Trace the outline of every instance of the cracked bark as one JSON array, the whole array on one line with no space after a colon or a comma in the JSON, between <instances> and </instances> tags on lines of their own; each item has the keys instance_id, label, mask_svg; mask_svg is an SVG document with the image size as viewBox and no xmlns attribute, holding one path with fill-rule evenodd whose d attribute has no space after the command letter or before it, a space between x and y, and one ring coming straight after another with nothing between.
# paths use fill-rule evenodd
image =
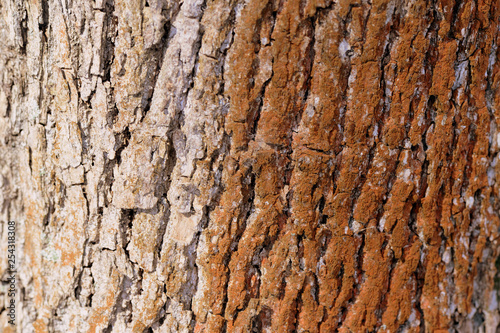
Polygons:
<instances>
[{"instance_id":1,"label":"cracked bark","mask_svg":"<svg viewBox=\"0 0 500 333\"><path fill-rule=\"evenodd\" d=\"M364 1L170 0L127 1L123 0L6 0L0 3L0 219L1 253L7 253L7 220L18 221L18 277L17 326L8 326L6 283L0 290L0 326L4 332L437 332L496 332L500 322L498 309L500 216L498 155L500 144L499 0ZM0 257L0 276L7 281L6 256Z\"/></svg>"}]
</instances>

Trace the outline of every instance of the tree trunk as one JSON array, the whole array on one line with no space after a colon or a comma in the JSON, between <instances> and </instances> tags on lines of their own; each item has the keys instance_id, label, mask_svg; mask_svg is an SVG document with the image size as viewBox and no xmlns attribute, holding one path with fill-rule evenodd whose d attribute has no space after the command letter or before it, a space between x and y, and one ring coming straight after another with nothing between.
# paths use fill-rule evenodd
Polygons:
<instances>
[{"instance_id":1,"label":"tree trunk","mask_svg":"<svg viewBox=\"0 0 500 333\"><path fill-rule=\"evenodd\" d=\"M0 274L4 283L0 293L0 326L4 332L494 332L499 326L497 258L500 222L499 181L500 121L499 0L454 1L442 0L356 0L206 0L2 0L0 23L0 254ZM16 222L16 325L8 324L8 221Z\"/></svg>"}]
</instances>

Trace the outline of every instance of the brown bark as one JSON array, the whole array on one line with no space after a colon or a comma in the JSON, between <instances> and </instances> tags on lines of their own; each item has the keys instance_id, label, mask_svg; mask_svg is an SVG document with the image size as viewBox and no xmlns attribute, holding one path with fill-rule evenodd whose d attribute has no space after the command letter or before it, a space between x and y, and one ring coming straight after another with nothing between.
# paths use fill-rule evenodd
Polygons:
<instances>
[{"instance_id":1,"label":"brown bark","mask_svg":"<svg viewBox=\"0 0 500 333\"><path fill-rule=\"evenodd\" d=\"M500 141L499 0L455 1L244 0L94 0L6 0L0 3L0 219L1 253L7 253L7 220L18 222L17 326L8 325L6 288L0 289L0 327L6 332L496 332L500 322L498 305L499 209ZM8 279L7 256L0 258L0 277Z\"/></svg>"}]
</instances>

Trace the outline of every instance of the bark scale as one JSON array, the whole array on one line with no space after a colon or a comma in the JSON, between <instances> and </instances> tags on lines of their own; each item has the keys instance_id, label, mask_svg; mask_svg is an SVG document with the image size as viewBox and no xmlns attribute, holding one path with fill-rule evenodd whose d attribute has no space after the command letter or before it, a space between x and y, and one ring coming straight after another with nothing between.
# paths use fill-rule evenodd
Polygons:
<instances>
[{"instance_id":1,"label":"bark scale","mask_svg":"<svg viewBox=\"0 0 500 333\"><path fill-rule=\"evenodd\" d=\"M500 122L499 1L395 0L366 1L292 0L133 0L6 0L0 3L0 218L1 254L7 251L7 220L18 222L18 273L17 326L8 325L6 284L0 292L0 324L4 332L414 332L496 332L499 325L497 268L499 228ZM7 279L7 256L1 256L0 277Z\"/></svg>"}]
</instances>

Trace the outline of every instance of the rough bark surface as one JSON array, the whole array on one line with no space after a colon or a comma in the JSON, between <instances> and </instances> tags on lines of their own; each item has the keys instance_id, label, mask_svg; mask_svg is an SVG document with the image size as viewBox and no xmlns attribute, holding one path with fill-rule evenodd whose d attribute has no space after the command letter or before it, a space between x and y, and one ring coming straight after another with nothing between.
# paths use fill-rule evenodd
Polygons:
<instances>
[{"instance_id":1,"label":"rough bark surface","mask_svg":"<svg viewBox=\"0 0 500 333\"><path fill-rule=\"evenodd\" d=\"M473 332L495 333L500 323L496 259L499 255L500 123L499 0L373 0L184 0L2 0L0 22L0 276L6 279L6 221L18 221L18 280L17 327L7 324L5 283L0 291L0 327L3 332Z\"/></svg>"}]
</instances>

